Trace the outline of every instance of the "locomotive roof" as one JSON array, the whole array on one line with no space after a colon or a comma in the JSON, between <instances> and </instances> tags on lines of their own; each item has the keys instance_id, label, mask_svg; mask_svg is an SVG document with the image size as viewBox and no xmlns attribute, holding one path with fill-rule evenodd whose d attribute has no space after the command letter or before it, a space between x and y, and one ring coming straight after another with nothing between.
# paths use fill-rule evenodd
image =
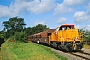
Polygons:
<instances>
[{"instance_id":1,"label":"locomotive roof","mask_svg":"<svg viewBox=\"0 0 90 60\"><path fill-rule=\"evenodd\" d=\"M60 25L63 26L74 26L74 24L62 24L64 25Z\"/></svg>"},{"instance_id":2,"label":"locomotive roof","mask_svg":"<svg viewBox=\"0 0 90 60\"><path fill-rule=\"evenodd\" d=\"M74 24L64 24L60 26L71 26L71 28L74 28Z\"/></svg>"},{"instance_id":3,"label":"locomotive roof","mask_svg":"<svg viewBox=\"0 0 90 60\"><path fill-rule=\"evenodd\" d=\"M54 32L56 29L50 29L46 30L42 32L31 35L28 36L34 36L42 34Z\"/></svg>"}]
</instances>

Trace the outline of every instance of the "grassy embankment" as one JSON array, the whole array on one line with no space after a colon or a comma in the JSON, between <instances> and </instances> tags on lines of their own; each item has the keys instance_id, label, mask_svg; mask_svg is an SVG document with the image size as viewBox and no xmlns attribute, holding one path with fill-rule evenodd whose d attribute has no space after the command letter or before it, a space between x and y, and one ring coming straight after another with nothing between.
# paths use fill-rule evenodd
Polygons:
<instances>
[{"instance_id":1,"label":"grassy embankment","mask_svg":"<svg viewBox=\"0 0 90 60\"><path fill-rule=\"evenodd\" d=\"M2 56L1 58L1 46L0 48L0 60L1 60Z\"/></svg>"},{"instance_id":2,"label":"grassy embankment","mask_svg":"<svg viewBox=\"0 0 90 60\"><path fill-rule=\"evenodd\" d=\"M2 56L3 60L66 60L68 59L54 52L49 48L45 46L39 44L31 43L32 42L28 43L22 43L8 42L9 41L5 42L2 46L2 54L3 52Z\"/></svg>"}]
</instances>

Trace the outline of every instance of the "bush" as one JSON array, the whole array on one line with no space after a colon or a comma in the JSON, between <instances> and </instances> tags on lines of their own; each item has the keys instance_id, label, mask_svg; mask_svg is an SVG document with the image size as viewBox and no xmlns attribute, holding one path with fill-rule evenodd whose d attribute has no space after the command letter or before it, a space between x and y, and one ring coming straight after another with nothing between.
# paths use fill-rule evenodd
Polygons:
<instances>
[{"instance_id":1,"label":"bush","mask_svg":"<svg viewBox=\"0 0 90 60\"><path fill-rule=\"evenodd\" d=\"M15 41L26 42L27 38L27 34L24 32L16 32L14 36Z\"/></svg>"}]
</instances>

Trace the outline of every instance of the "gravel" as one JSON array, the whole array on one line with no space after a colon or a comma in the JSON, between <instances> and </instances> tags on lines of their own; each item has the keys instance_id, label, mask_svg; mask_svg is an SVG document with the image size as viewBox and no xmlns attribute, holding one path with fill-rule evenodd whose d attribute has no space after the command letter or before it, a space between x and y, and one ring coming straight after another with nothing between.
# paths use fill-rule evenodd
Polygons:
<instances>
[{"instance_id":1,"label":"gravel","mask_svg":"<svg viewBox=\"0 0 90 60\"><path fill-rule=\"evenodd\" d=\"M82 48L82 51L90 54L90 49Z\"/></svg>"},{"instance_id":2,"label":"gravel","mask_svg":"<svg viewBox=\"0 0 90 60\"><path fill-rule=\"evenodd\" d=\"M70 54L66 52L63 52L59 50L57 50L53 48L51 48L53 52L54 51L58 53L63 56L67 57L68 59L69 60L85 60L81 58ZM87 49L83 48L82 51L89 53L90 53L90 49Z\"/></svg>"}]
</instances>

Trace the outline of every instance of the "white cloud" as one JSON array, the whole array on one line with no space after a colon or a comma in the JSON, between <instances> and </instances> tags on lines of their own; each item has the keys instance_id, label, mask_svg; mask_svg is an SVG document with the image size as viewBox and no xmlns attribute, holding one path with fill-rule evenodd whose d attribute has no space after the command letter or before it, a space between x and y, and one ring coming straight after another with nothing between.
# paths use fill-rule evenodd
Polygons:
<instances>
[{"instance_id":1,"label":"white cloud","mask_svg":"<svg viewBox=\"0 0 90 60\"><path fill-rule=\"evenodd\" d=\"M60 4L57 4L57 5L54 11L54 15L60 15L72 12L73 12L75 8L75 11L79 5L82 5L83 7L84 4L88 4L89 1L90 3L90 0L76 0L78 1L74 0L62 0L64 1ZM77 7L76 8L76 6L77 6ZM80 7L81 7L82 6L80 6Z\"/></svg>"},{"instance_id":2,"label":"white cloud","mask_svg":"<svg viewBox=\"0 0 90 60\"><path fill-rule=\"evenodd\" d=\"M85 27L85 29L90 31L90 25L87 25L87 27Z\"/></svg>"},{"instance_id":3,"label":"white cloud","mask_svg":"<svg viewBox=\"0 0 90 60\"><path fill-rule=\"evenodd\" d=\"M90 0L76 0L78 1L74 0L64 0L63 4L68 5L66 6L70 6L77 5L84 4L89 1L90 1Z\"/></svg>"},{"instance_id":4,"label":"white cloud","mask_svg":"<svg viewBox=\"0 0 90 60\"><path fill-rule=\"evenodd\" d=\"M87 7L86 5L87 11L86 12L84 11L79 11L75 12L74 17L74 19L76 23L80 23L80 22L84 23L88 21L89 23L90 19L90 2Z\"/></svg>"},{"instance_id":5,"label":"white cloud","mask_svg":"<svg viewBox=\"0 0 90 60\"><path fill-rule=\"evenodd\" d=\"M72 10L72 8L70 8L63 4L57 4L57 5L54 11L54 15L58 15L71 12Z\"/></svg>"},{"instance_id":6,"label":"white cloud","mask_svg":"<svg viewBox=\"0 0 90 60\"><path fill-rule=\"evenodd\" d=\"M34 1L28 0L16 0L12 3L11 3L9 7L7 6L0 5L0 17L5 17L12 16L16 16L26 11L32 12L36 14L47 12L52 11L50 10L54 9L55 5L55 0L40 0L42 1L38 0L32 0Z\"/></svg>"},{"instance_id":7,"label":"white cloud","mask_svg":"<svg viewBox=\"0 0 90 60\"><path fill-rule=\"evenodd\" d=\"M13 2L15 3L11 3L9 7L7 6L0 5L0 17L8 17L17 16L23 12L23 11L26 7L25 3L23 2L21 3L17 2L19 3Z\"/></svg>"},{"instance_id":8,"label":"white cloud","mask_svg":"<svg viewBox=\"0 0 90 60\"><path fill-rule=\"evenodd\" d=\"M80 29L89 30L90 32L90 25L88 24L90 21L90 3L86 6L87 10L88 11L79 11L75 12L74 17L75 23L78 23L80 25L75 26ZM80 24L83 23L83 25Z\"/></svg>"},{"instance_id":9,"label":"white cloud","mask_svg":"<svg viewBox=\"0 0 90 60\"><path fill-rule=\"evenodd\" d=\"M78 23L88 21L90 20L90 15L86 14L88 13L83 11L77 11L79 12L75 12L74 17L75 22Z\"/></svg>"},{"instance_id":10,"label":"white cloud","mask_svg":"<svg viewBox=\"0 0 90 60\"><path fill-rule=\"evenodd\" d=\"M41 24L45 25L47 23L44 21L37 21L36 20L35 25Z\"/></svg>"},{"instance_id":11,"label":"white cloud","mask_svg":"<svg viewBox=\"0 0 90 60\"><path fill-rule=\"evenodd\" d=\"M46 12L50 11L55 8L56 4L55 6L55 1L53 0L42 0L41 2L36 0L32 2L30 7L27 9L37 14L39 13Z\"/></svg>"},{"instance_id":12,"label":"white cloud","mask_svg":"<svg viewBox=\"0 0 90 60\"><path fill-rule=\"evenodd\" d=\"M29 22L26 27L31 27L35 26L39 24L47 25L46 20L41 20L43 21L39 20L35 20L34 22L30 24Z\"/></svg>"},{"instance_id":13,"label":"white cloud","mask_svg":"<svg viewBox=\"0 0 90 60\"><path fill-rule=\"evenodd\" d=\"M90 31L90 25L76 25L75 27L79 29L82 29Z\"/></svg>"},{"instance_id":14,"label":"white cloud","mask_svg":"<svg viewBox=\"0 0 90 60\"><path fill-rule=\"evenodd\" d=\"M7 16L9 12L9 8L5 6L0 5L0 17Z\"/></svg>"},{"instance_id":15,"label":"white cloud","mask_svg":"<svg viewBox=\"0 0 90 60\"><path fill-rule=\"evenodd\" d=\"M26 26L33 26L31 27L38 25L38 24L49 25L47 24L48 18L46 18L42 20L38 20L38 19L33 21L30 25L30 23Z\"/></svg>"},{"instance_id":16,"label":"white cloud","mask_svg":"<svg viewBox=\"0 0 90 60\"><path fill-rule=\"evenodd\" d=\"M58 19L58 23L61 24L66 23L67 19L63 17L62 17Z\"/></svg>"}]
</instances>

